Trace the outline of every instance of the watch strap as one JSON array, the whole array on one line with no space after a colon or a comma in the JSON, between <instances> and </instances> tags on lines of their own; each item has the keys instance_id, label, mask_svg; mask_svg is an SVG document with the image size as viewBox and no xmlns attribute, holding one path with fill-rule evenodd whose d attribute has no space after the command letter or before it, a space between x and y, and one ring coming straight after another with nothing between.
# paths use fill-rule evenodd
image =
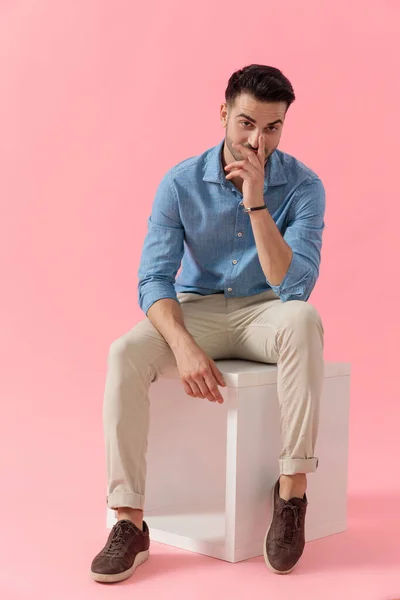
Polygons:
<instances>
[{"instance_id":1,"label":"watch strap","mask_svg":"<svg viewBox=\"0 0 400 600\"><path fill-rule=\"evenodd\" d=\"M265 204L264 205L256 207L244 207L244 211L246 212L250 212L258 210L266 209L268 207Z\"/></svg>"}]
</instances>

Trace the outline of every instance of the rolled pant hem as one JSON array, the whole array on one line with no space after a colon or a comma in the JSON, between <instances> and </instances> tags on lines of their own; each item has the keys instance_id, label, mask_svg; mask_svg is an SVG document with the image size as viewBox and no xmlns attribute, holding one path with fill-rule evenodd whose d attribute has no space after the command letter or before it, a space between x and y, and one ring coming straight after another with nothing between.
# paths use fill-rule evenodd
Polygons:
<instances>
[{"instance_id":1,"label":"rolled pant hem","mask_svg":"<svg viewBox=\"0 0 400 600\"><path fill-rule=\"evenodd\" d=\"M291 475L303 473L309 473L317 471L319 459L315 457L312 458L304 459L291 459L289 458L279 459L280 475Z\"/></svg>"},{"instance_id":2,"label":"rolled pant hem","mask_svg":"<svg viewBox=\"0 0 400 600\"><path fill-rule=\"evenodd\" d=\"M107 496L107 505L109 509L115 510L121 507L125 507L142 510L144 509L144 503L145 499L144 496L134 492L128 492L118 491L114 492Z\"/></svg>"}]
</instances>

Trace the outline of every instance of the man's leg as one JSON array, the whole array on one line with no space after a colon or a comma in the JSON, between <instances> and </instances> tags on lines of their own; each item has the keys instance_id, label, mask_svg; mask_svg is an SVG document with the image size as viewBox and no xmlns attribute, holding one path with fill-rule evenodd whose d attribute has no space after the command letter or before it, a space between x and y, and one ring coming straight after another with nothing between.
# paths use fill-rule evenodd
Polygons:
<instances>
[{"instance_id":1,"label":"man's leg","mask_svg":"<svg viewBox=\"0 0 400 600\"><path fill-rule=\"evenodd\" d=\"M143 519L144 497L146 477L146 459L148 440L150 407L148 394L150 385L158 376L176 366L175 357L165 340L148 319L145 319L111 345L109 356L104 399L103 413L108 481L107 506L118 511L118 521L111 530L105 546L92 562L91 573L93 579L102 582L116 582L128 578L149 556L150 537L147 525ZM226 305L223 295L208 296L204 297L193 294L177 295L181 304L186 328L199 346L213 359L228 358L231 345L227 330Z\"/></svg>"},{"instance_id":2,"label":"man's leg","mask_svg":"<svg viewBox=\"0 0 400 600\"><path fill-rule=\"evenodd\" d=\"M297 301L281 302L274 294L266 293L253 300L245 299L238 302L234 301L230 309L231 319L230 325L234 331L236 354L238 358L278 364L278 378L277 382L281 425L282 449L279 457L280 477L273 488L272 520L265 536L263 553L267 566L275 573L283 574L290 573L302 555L305 543L305 519L307 506L306 487L306 473L316 471L318 464L315 451L319 421L319 410L323 379L323 329L320 317L314 307L308 303Z\"/></svg>"},{"instance_id":3,"label":"man's leg","mask_svg":"<svg viewBox=\"0 0 400 600\"><path fill-rule=\"evenodd\" d=\"M280 481L279 494L282 499L288 500L294 497L299 498L303 498L307 488L307 479L306 474L302 473L301 474L289 475L280 475Z\"/></svg>"},{"instance_id":4,"label":"man's leg","mask_svg":"<svg viewBox=\"0 0 400 600\"><path fill-rule=\"evenodd\" d=\"M231 335L234 339L235 357L245 359L278 364L277 385L281 419L282 448L279 458L281 481L281 493L286 496L291 493L303 497L306 485L306 473L316 471L318 462L315 452L319 421L319 408L323 382L323 327L319 314L313 306L306 302L296 301L283 302L270 291L252 298L228 300L231 304L229 311Z\"/></svg>"},{"instance_id":5,"label":"man's leg","mask_svg":"<svg viewBox=\"0 0 400 600\"><path fill-rule=\"evenodd\" d=\"M109 508L117 510L119 520L124 518L130 520L138 527L142 527L146 470L146 455L149 426L149 402L148 393L150 385L157 375L157 370L173 366L174 358L166 342L148 320L140 322L130 331L112 343L109 353L103 408L103 422L105 439L108 482L107 504Z\"/></svg>"},{"instance_id":6,"label":"man's leg","mask_svg":"<svg viewBox=\"0 0 400 600\"><path fill-rule=\"evenodd\" d=\"M165 340L147 318L137 324L133 329L114 342L110 349L104 398L103 421L104 425L108 482L107 507L118 510L118 519L130 519L138 526L142 524L146 475L146 460L149 426L149 398L148 394L150 385L158 376L176 365L176 360L170 348ZM228 358L231 346L227 331L225 314L226 310L224 295L204 296L189 294L178 294L184 317L185 326L198 345L213 359Z\"/></svg>"}]
</instances>

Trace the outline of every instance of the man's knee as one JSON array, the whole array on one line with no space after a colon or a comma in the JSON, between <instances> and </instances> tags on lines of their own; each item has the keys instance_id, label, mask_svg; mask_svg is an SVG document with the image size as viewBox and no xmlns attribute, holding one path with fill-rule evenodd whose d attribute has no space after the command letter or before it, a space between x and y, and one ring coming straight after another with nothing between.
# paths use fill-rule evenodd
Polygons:
<instances>
[{"instance_id":1,"label":"man's knee","mask_svg":"<svg viewBox=\"0 0 400 600\"><path fill-rule=\"evenodd\" d=\"M124 334L112 342L109 348L109 360L120 361L126 360L128 357L131 358L138 352L140 348L145 349L145 342L146 342L144 333L138 325L130 331Z\"/></svg>"},{"instance_id":2,"label":"man's knee","mask_svg":"<svg viewBox=\"0 0 400 600\"><path fill-rule=\"evenodd\" d=\"M317 309L311 304L307 302L295 300L292 300L285 303L287 312L285 320L285 326L295 331L306 332L311 330L318 329L322 335L324 330L321 316Z\"/></svg>"},{"instance_id":3,"label":"man's knee","mask_svg":"<svg viewBox=\"0 0 400 600\"><path fill-rule=\"evenodd\" d=\"M118 365L129 363L130 367L134 365L138 368L147 368L150 362L153 362L154 357L161 356L165 353L170 353L170 348L162 336L149 320L145 320L139 322L129 331L113 341L110 345L108 359L109 363L120 364Z\"/></svg>"},{"instance_id":4,"label":"man's knee","mask_svg":"<svg viewBox=\"0 0 400 600\"><path fill-rule=\"evenodd\" d=\"M129 343L125 335L123 335L112 342L109 349L109 358L114 360L124 358L130 351L132 347L132 342Z\"/></svg>"}]
</instances>

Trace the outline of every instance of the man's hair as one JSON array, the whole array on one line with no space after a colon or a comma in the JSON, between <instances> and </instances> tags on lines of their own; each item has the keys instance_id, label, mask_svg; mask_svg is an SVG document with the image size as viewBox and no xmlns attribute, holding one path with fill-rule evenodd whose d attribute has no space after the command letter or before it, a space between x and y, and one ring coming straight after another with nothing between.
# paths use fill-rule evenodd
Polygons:
<instances>
[{"instance_id":1,"label":"man's hair","mask_svg":"<svg viewBox=\"0 0 400 600\"><path fill-rule=\"evenodd\" d=\"M287 109L294 102L295 96L293 88L290 82L279 69L269 66L255 64L251 64L233 73L230 78L225 93L226 103L231 107L239 95L243 93L248 93L254 97L257 101L272 102L276 102L283 101L287 103Z\"/></svg>"}]
</instances>

